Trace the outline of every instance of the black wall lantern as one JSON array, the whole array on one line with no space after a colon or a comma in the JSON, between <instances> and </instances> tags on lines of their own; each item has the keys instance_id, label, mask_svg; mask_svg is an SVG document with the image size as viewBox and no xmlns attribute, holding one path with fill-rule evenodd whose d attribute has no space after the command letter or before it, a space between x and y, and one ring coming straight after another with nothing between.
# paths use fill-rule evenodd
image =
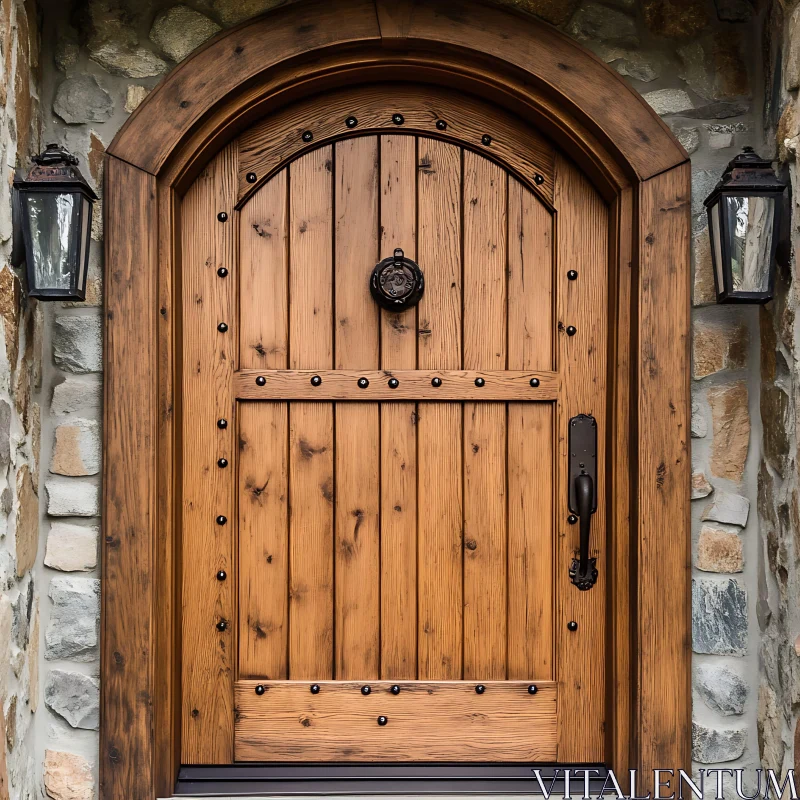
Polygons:
<instances>
[{"instance_id":1,"label":"black wall lantern","mask_svg":"<svg viewBox=\"0 0 800 800\"><path fill-rule=\"evenodd\" d=\"M93 202L98 198L76 166L79 160L57 144L49 144L44 152L33 159L34 163L25 180L14 180L16 212L24 243L28 287L29 295L44 300L85 300Z\"/></svg>"},{"instance_id":2,"label":"black wall lantern","mask_svg":"<svg viewBox=\"0 0 800 800\"><path fill-rule=\"evenodd\" d=\"M749 146L730 162L722 179L705 201L708 217L717 301L721 303L764 303L772 299L774 291L775 255L780 229L782 206L781 199L786 185L776 177L769 160L760 158Z\"/></svg>"}]
</instances>

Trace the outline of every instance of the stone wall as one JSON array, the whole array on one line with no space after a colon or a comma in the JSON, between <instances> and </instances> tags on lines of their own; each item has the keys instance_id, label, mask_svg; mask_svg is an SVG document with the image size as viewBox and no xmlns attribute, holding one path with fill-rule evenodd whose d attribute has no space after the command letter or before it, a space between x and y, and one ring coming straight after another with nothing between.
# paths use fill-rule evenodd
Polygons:
<instances>
[{"instance_id":1,"label":"stone wall","mask_svg":"<svg viewBox=\"0 0 800 800\"><path fill-rule=\"evenodd\" d=\"M583 43L624 76L666 120L691 155L693 167L694 301L693 390L693 629L695 657L693 755L697 767L785 766L791 756L792 677L797 694L798 657L789 635L797 605L791 542L800 514L794 499L794 435L786 432L794 411L793 302L787 291L759 317L756 309L714 306L708 235L702 202L731 158L746 144L769 155L774 137L765 145L763 127L789 95L763 91L763 25L785 24L778 11L756 10L747 0L505 0L505 4L540 16ZM46 794L55 800L89 800L95 793L98 682L97 629L101 381L102 223L96 212L87 304L46 307L44 335L24 335L42 315L20 310L5 343L15 365L42 338L46 349L43 387L38 394L33 373L28 384L42 406L42 547L37 557L34 531L24 564L36 562L32 576L18 578L14 567L7 569L10 592L0 609L0 643L5 618L12 621L19 651L36 648L37 612L27 610L34 579L44 594L41 616L43 708L36 717L36 768ZM42 92L47 141L60 141L80 157L83 172L100 191L104 149L129 114L173 66L214 33L282 3L271 0L193 0L186 4L156 0L43 0ZM8 456L0 446L0 460L14 462L3 507L12 510L6 543L20 525L36 526L32 510L16 512L20 497L35 497L38 406L18 397L18 370L0 381L0 428L5 397L12 441ZM11 669L4 711L15 701L16 740L24 730L20 708L35 705L35 694L24 690L35 678L30 657L19 674ZM11 273L1 272L3 297L21 296ZM8 756L12 777L32 768L20 765L20 744ZM766 662L759 682L759 650ZM761 412L767 419L761 446ZM0 205L8 189L0 180ZM16 787L34 778L16 778Z\"/></svg>"}]
</instances>

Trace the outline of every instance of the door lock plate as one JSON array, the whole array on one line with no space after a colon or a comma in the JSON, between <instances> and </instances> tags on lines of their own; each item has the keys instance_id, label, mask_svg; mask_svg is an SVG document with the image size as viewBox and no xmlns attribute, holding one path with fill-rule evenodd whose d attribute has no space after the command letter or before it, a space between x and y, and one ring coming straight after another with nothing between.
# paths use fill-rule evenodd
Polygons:
<instances>
[{"instance_id":1,"label":"door lock plate","mask_svg":"<svg viewBox=\"0 0 800 800\"><path fill-rule=\"evenodd\" d=\"M571 418L569 425L569 477L568 481L569 493L568 505L571 513L578 514L578 508L576 494L576 478L581 475L590 475L594 488L591 512L597 512L597 422L592 415L581 414Z\"/></svg>"}]
</instances>

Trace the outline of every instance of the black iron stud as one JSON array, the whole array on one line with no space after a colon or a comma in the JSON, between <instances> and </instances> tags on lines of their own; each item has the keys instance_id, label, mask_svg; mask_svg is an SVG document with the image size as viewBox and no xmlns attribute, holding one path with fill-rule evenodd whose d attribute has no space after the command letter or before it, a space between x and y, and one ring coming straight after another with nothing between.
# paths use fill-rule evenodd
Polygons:
<instances>
[{"instance_id":1,"label":"black iron stud","mask_svg":"<svg viewBox=\"0 0 800 800\"><path fill-rule=\"evenodd\" d=\"M530 386L534 388L540 387L539 386L541 381L537 378L533 378L531 379L530 380Z\"/></svg>"},{"instance_id":2,"label":"black iron stud","mask_svg":"<svg viewBox=\"0 0 800 800\"><path fill-rule=\"evenodd\" d=\"M577 631L578 627L578 623L574 621L570 621L567 626L569 631L573 632Z\"/></svg>"},{"instance_id":3,"label":"black iron stud","mask_svg":"<svg viewBox=\"0 0 800 800\"><path fill-rule=\"evenodd\" d=\"M229 273L227 268L223 267L220 267L217 271L218 276L222 278L223 278L227 277Z\"/></svg>"},{"instance_id":4,"label":"black iron stud","mask_svg":"<svg viewBox=\"0 0 800 800\"><path fill-rule=\"evenodd\" d=\"M540 185L544 182L544 178L541 174L537 173L535 173L534 178L534 182L536 185Z\"/></svg>"},{"instance_id":5,"label":"black iron stud","mask_svg":"<svg viewBox=\"0 0 800 800\"><path fill-rule=\"evenodd\" d=\"M477 377L474 382L476 387L481 388L485 385L485 380L481 377Z\"/></svg>"},{"instance_id":6,"label":"black iron stud","mask_svg":"<svg viewBox=\"0 0 800 800\"><path fill-rule=\"evenodd\" d=\"M395 378L391 378L388 382L388 384L389 388L394 389L398 388L399 384L399 380Z\"/></svg>"},{"instance_id":7,"label":"black iron stud","mask_svg":"<svg viewBox=\"0 0 800 800\"><path fill-rule=\"evenodd\" d=\"M381 726L385 726L388 722L388 718L382 715L377 718L378 725Z\"/></svg>"},{"instance_id":8,"label":"black iron stud","mask_svg":"<svg viewBox=\"0 0 800 800\"><path fill-rule=\"evenodd\" d=\"M303 142L311 142L313 139L313 133L309 130L307 130L303 132L302 137L301 137Z\"/></svg>"},{"instance_id":9,"label":"black iron stud","mask_svg":"<svg viewBox=\"0 0 800 800\"><path fill-rule=\"evenodd\" d=\"M436 123L436 128L439 130L446 130L447 126L447 124L445 120L439 119Z\"/></svg>"},{"instance_id":10,"label":"black iron stud","mask_svg":"<svg viewBox=\"0 0 800 800\"><path fill-rule=\"evenodd\" d=\"M481 140L483 145L486 146L490 146L492 143L492 138L489 134L484 134Z\"/></svg>"},{"instance_id":11,"label":"black iron stud","mask_svg":"<svg viewBox=\"0 0 800 800\"><path fill-rule=\"evenodd\" d=\"M265 692L265 688L263 685L259 684L255 687L255 692L258 696L262 696Z\"/></svg>"},{"instance_id":12,"label":"black iron stud","mask_svg":"<svg viewBox=\"0 0 800 800\"><path fill-rule=\"evenodd\" d=\"M371 692L371 687L367 685L363 686L362 685L361 691L362 695L366 696L370 694Z\"/></svg>"},{"instance_id":13,"label":"black iron stud","mask_svg":"<svg viewBox=\"0 0 800 800\"><path fill-rule=\"evenodd\" d=\"M440 387L442 384L442 380L438 377L434 377L431 382L432 386L436 388Z\"/></svg>"},{"instance_id":14,"label":"black iron stud","mask_svg":"<svg viewBox=\"0 0 800 800\"><path fill-rule=\"evenodd\" d=\"M216 627L218 631L222 632L226 630L227 628L227 621L225 620L221 620L217 623Z\"/></svg>"},{"instance_id":15,"label":"black iron stud","mask_svg":"<svg viewBox=\"0 0 800 800\"><path fill-rule=\"evenodd\" d=\"M310 692L315 695L320 693L320 686L317 684L312 684L310 687Z\"/></svg>"},{"instance_id":16,"label":"black iron stud","mask_svg":"<svg viewBox=\"0 0 800 800\"><path fill-rule=\"evenodd\" d=\"M218 213L217 217L218 221L225 223L228 219L228 214L223 211Z\"/></svg>"},{"instance_id":17,"label":"black iron stud","mask_svg":"<svg viewBox=\"0 0 800 800\"><path fill-rule=\"evenodd\" d=\"M578 522L578 518L575 514L570 514L567 519L568 523L572 525L576 524Z\"/></svg>"},{"instance_id":18,"label":"black iron stud","mask_svg":"<svg viewBox=\"0 0 800 800\"><path fill-rule=\"evenodd\" d=\"M252 184L256 182L257 181L257 177L256 173L252 172L248 172L250 173L247 173L246 178L247 182Z\"/></svg>"},{"instance_id":19,"label":"black iron stud","mask_svg":"<svg viewBox=\"0 0 800 800\"><path fill-rule=\"evenodd\" d=\"M538 691L537 686L532 684L528 686L528 690L527 690L530 695L535 695Z\"/></svg>"},{"instance_id":20,"label":"black iron stud","mask_svg":"<svg viewBox=\"0 0 800 800\"><path fill-rule=\"evenodd\" d=\"M399 113L395 113L392 117L392 122L397 125L401 125L404 124L404 119L403 115Z\"/></svg>"},{"instance_id":21,"label":"black iron stud","mask_svg":"<svg viewBox=\"0 0 800 800\"><path fill-rule=\"evenodd\" d=\"M263 376L258 376L256 379L256 384L259 386L263 387L266 383L266 378Z\"/></svg>"},{"instance_id":22,"label":"black iron stud","mask_svg":"<svg viewBox=\"0 0 800 800\"><path fill-rule=\"evenodd\" d=\"M316 387L320 386L322 382L322 378L318 375L314 375L310 380L312 386Z\"/></svg>"},{"instance_id":23,"label":"black iron stud","mask_svg":"<svg viewBox=\"0 0 800 800\"><path fill-rule=\"evenodd\" d=\"M228 425L228 423L226 419L222 418L217 421L217 427L220 429L226 429Z\"/></svg>"},{"instance_id":24,"label":"black iron stud","mask_svg":"<svg viewBox=\"0 0 800 800\"><path fill-rule=\"evenodd\" d=\"M399 694L401 690L399 685L392 685L390 690L393 695L397 695Z\"/></svg>"},{"instance_id":25,"label":"black iron stud","mask_svg":"<svg viewBox=\"0 0 800 800\"><path fill-rule=\"evenodd\" d=\"M347 128L351 129L356 127L358 123L357 117L353 116L348 116L345 122Z\"/></svg>"},{"instance_id":26,"label":"black iron stud","mask_svg":"<svg viewBox=\"0 0 800 800\"><path fill-rule=\"evenodd\" d=\"M578 272L574 269L567 272L567 276L570 281L572 281L576 280L578 276Z\"/></svg>"},{"instance_id":27,"label":"black iron stud","mask_svg":"<svg viewBox=\"0 0 800 800\"><path fill-rule=\"evenodd\" d=\"M217 327L218 331L222 333L224 333L228 331L228 326L225 322L220 322Z\"/></svg>"},{"instance_id":28,"label":"black iron stud","mask_svg":"<svg viewBox=\"0 0 800 800\"><path fill-rule=\"evenodd\" d=\"M359 388L364 389L366 389L369 385L369 380L363 377L358 380L358 384Z\"/></svg>"},{"instance_id":29,"label":"black iron stud","mask_svg":"<svg viewBox=\"0 0 800 800\"><path fill-rule=\"evenodd\" d=\"M226 468L228 465L228 460L224 458L220 458L217 463L219 468Z\"/></svg>"},{"instance_id":30,"label":"black iron stud","mask_svg":"<svg viewBox=\"0 0 800 800\"><path fill-rule=\"evenodd\" d=\"M483 684L478 684L475 688L475 692L480 695L481 695L486 692L486 688Z\"/></svg>"},{"instance_id":31,"label":"black iron stud","mask_svg":"<svg viewBox=\"0 0 800 800\"><path fill-rule=\"evenodd\" d=\"M216 575L217 580L221 582L226 580L227 576L227 572L223 570L219 570Z\"/></svg>"},{"instance_id":32,"label":"black iron stud","mask_svg":"<svg viewBox=\"0 0 800 800\"><path fill-rule=\"evenodd\" d=\"M577 330L575 326L568 326L566 330L568 336L573 336L576 334Z\"/></svg>"},{"instance_id":33,"label":"black iron stud","mask_svg":"<svg viewBox=\"0 0 800 800\"><path fill-rule=\"evenodd\" d=\"M216 519L216 523L220 526L224 526L227 522L227 517L223 515L219 515Z\"/></svg>"}]
</instances>

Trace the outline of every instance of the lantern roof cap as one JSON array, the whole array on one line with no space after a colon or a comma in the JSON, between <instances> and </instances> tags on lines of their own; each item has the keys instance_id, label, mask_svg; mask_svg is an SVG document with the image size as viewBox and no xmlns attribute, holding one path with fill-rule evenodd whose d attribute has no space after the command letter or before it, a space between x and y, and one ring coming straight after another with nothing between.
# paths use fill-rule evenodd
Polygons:
<instances>
[{"instance_id":1,"label":"lantern roof cap","mask_svg":"<svg viewBox=\"0 0 800 800\"><path fill-rule=\"evenodd\" d=\"M735 156L728 164L722 178L704 202L707 207L713 204L721 193L734 195L742 193L753 194L761 194L782 193L786 187L786 183L777 177L773 169L771 160L759 156L752 147L743 147L743 152Z\"/></svg>"},{"instance_id":2,"label":"lantern roof cap","mask_svg":"<svg viewBox=\"0 0 800 800\"><path fill-rule=\"evenodd\" d=\"M81 190L93 200L98 200L97 196L78 168L78 158L70 153L66 148L55 143L47 144L45 151L33 157L33 164L25 179L14 180L14 186L18 189L27 190L46 189L69 191L77 188Z\"/></svg>"}]
</instances>

